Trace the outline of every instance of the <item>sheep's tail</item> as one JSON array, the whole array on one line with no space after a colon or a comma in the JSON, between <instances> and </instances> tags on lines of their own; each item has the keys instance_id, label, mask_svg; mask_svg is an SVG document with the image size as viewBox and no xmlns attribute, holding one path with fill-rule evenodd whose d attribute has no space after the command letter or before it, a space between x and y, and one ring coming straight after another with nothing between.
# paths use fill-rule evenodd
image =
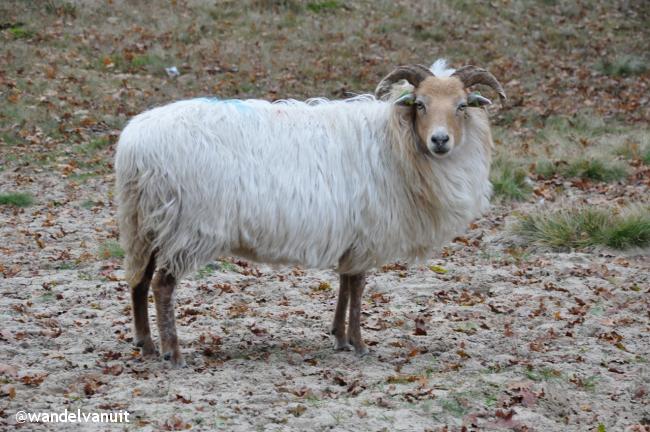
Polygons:
<instances>
[{"instance_id":1,"label":"sheep's tail","mask_svg":"<svg viewBox=\"0 0 650 432\"><path fill-rule=\"evenodd\" d=\"M133 136L127 131L128 127L123 132L118 143L115 160L116 186L115 194L117 205L117 218L120 237L120 242L125 254L124 264L126 281L133 287L140 283L145 276L147 267L154 258L154 248L152 234L145 221L143 212L142 173L142 166L138 163L134 147L135 141Z\"/></svg>"},{"instance_id":2,"label":"sheep's tail","mask_svg":"<svg viewBox=\"0 0 650 432\"><path fill-rule=\"evenodd\" d=\"M125 253L124 265L125 269L125 278L131 286L136 286L144 277L147 266L152 258L154 252L151 241L140 223L139 210L139 202L140 194L138 190L138 183L137 179L124 178L124 173L118 172L116 194L118 205L118 209L117 216L120 235L120 243Z\"/></svg>"}]
</instances>

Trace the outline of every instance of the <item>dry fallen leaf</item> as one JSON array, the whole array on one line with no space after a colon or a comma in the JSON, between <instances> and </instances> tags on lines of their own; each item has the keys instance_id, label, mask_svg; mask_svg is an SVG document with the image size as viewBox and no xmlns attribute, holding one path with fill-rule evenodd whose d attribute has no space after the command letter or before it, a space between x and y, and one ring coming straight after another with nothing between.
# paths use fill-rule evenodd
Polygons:
<instances>
[{"instance_id":1,"label":"dry fallen leaf","mask_svg":"<svg viewBox=\"0 0 650 432\"><path fill-rule=\"evenodd\" d=\"M432 271L438 274L444 274L448 273L448 269L447 271L444 267L437 265L432 265L428 268Z\"/></svg>"},{"instance_id":2,"label":"dry fallen leaf","mask_svg":"<svg viewBox=\"0 0 650 432\"><path fill-rule=\"evenodd\" d=\"M296 417L298 417L302 415L307 409L304 405L301 405L299 404L295 406L290 408L287 410L288 412Z\"/></svg>"},{"instance_id":3,"label":"dry fallen leaf","mask_svg":"<svg viewBox=\"0 0 650 432\"><path fill-rule=\"evenodd\" d=\"M10 398L8 399L14 399L16 395L16 390L14 386L10 384L6 384L1 386L0 387L0 396L5 396Z\"/></svg>"},{"instance_id":4,"label":"dry fallen leaf","mask_svg":"<svg viewBox=\"0 0 650 432\"><path fill-rule=\"evenodd\" d=\"M414 334L420 336L426 336L427 334L426 328L426 324L425 320L421 317L416 317L415 320L415 330Z\"/></svg>"},{"instance_id":5,"label":"dry fallen leaf","mask_svg":"<svg viewBox=\"0 0 650 432\"><path fill-rule=\"evenodd\" d=\"M38 373L34 374L27 374L23 375L20 377L20 381L24 384L30 386L39 386L49 374L47 373Z\"/></svg>"}]
</instances>

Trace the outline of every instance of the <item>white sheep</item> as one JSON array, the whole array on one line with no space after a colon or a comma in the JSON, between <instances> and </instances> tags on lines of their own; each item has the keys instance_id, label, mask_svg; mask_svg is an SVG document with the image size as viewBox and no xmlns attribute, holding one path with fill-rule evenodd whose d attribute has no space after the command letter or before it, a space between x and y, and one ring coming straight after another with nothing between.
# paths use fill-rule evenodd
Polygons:
<instances>
[{"instance_id":1,"label":"white sheep","mask_svg":"<svg viewBox=\"0 0 650 432\"><path fill-rule=\"evenodd\" d=\"M338 350L352 346L361 356L367 352L360 333L360 307L366 271L390 261L420 259L465 230L468 223L487 209L492 187L488 179L492 140L486 112L480 107L490 101L465 89L475 84L488 84L505 97L502 87L489 72L470 65L455 71L439 60L430 69L417 65L399 67L382 80L375 93L337 101L314 99L306 101L221 100L205 98L182 101L147 111L131 120L119 138L115 163L119 228L125 255L126 277L131 287L136 342L145 357L157 353L149 329L147 306L148 287L152 283L163 356L176 367L184 364L177 341L172 295L178 279L218 256L235 255L260 262L302 265L311 268L335 268L340 275L340 289L332 329ZM349 321L346 333L345 316L349 304Z\"/></svg>"}]
</instances>

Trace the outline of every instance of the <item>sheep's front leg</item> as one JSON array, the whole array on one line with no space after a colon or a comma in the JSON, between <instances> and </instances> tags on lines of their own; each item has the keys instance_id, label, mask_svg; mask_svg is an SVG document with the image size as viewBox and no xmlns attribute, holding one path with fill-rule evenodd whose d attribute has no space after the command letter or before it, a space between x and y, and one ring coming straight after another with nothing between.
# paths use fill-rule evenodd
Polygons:
<instances>
[{"instance_id":1,"label":"sheep's front leg","mask_svg":"<svg viewBox=\"0 0 650 432\"><path fill-rule=\"evenodd\" d=\"M140 348L143 357L157 356L157 352L151 336L148 315L148 292L155 266L155 260L152 255L144 274L142 280L135 285L131 287L131 295L133 316L135 339L135 345Z\"/></svg>"},{"instance_id":2,"label":"sheep's front leg","mask_svg":"<svg viewBox=\"0 0 650 432\"><path fill-rule=\"evenodd\" d=\"M331 330L331 334L335 336L335 350L346 350L351 348L346 336L345 320L349 302L349 276L341 274L340 277L340 282L339 293L334 318Z\"/></svg>"},{"instance_id":3,"label":"sheep's front leg","mask_svg":"<svg viewBox=\"0 0 650 432\"><path fill-rule=\"evenodd\" d=\"M361 334L360 322L361 316L361 302L362 296L365 286L365 273L353 275L348 275L348 289L350 298L349 309L349 318L347 334L349 342L354 348L356 353L361 356L365 355L369 352L362 339Z\"/></svg>"},{"instance_id":4,"label":"sheep's front leg","mask_svg":"<svg viewBox=\"0 0 650 432\"><path fill-rule=\"evenodd\" d=\"M180 352L176 330L174 312L174 303L173 294L176 284L176 279L171 275L161 269L154 277L152 285L156 307L157 321L161 343L161 349L164 360L169 360L174 367L182 367L186 365Z\"/></svg>"}]
</instances>

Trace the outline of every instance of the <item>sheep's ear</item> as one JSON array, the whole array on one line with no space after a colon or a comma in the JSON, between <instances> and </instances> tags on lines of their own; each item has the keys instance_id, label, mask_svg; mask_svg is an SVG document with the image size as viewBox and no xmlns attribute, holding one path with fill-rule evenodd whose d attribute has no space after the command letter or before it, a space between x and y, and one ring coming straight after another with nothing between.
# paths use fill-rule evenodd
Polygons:
<instances>
[{"instance_id":1,"label":"sheep's ear","mask_svg":"<svg viewBox=\"0 0 650 432\"><path fill-rule=\"evenodd\" d=\"M491 100L488 99L480 95L479 93L473 92L468 95L467 100L467 105L471 107L481 107L485 105L490 105L492 104Z\"/></svg>"},{"instance_id":2,"label":"sheep's ear","mask_svg":"<svg viewBox=\"0 0 650 432\"><path fill-rule=\"evenodd\" d=\"M394 104L400 106L411 106L414 104L416 97L414 93L406 92L408 93L405 93L395 100Z\"/></svg>"}]
</instances>

